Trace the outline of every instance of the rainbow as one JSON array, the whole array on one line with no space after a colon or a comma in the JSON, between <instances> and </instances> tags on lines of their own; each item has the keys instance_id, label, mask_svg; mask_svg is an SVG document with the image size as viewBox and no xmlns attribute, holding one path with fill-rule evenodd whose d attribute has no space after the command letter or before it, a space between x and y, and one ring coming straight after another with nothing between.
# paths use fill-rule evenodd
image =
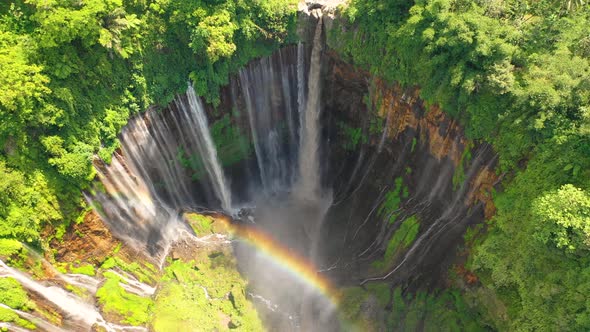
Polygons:
<instances>
[{"instance_id":1,"label":"rainbow","mask_svg":"<svg viewBox=\"0 0 590 332\"><path fill-rule=\"evenodd\" d=\"M223 222L225 226L229 229L231 234L238 237L254 247L268 257L274 262L308 285L311 286L329 300L337 307L340 301L340 294L327 278L317 271L316 267L304 257L283 246L266 233L253 227L239 224L233 223L229 217L223 215L221 216L215 216L214 219Z\"/></svg>"}]
</instances>

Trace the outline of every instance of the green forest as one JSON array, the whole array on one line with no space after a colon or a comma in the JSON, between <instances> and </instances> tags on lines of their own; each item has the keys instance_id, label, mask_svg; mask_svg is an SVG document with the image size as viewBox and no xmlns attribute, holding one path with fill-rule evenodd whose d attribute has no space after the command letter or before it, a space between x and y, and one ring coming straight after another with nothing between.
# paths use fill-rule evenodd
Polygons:
<instances>
[{"instance_id":1,"label":"green forest","mask_svg":"<svg viewBox=\"0 0 590 332\"><path fill-rule=\"evenodd\" d=\"M345 60L390 83L396 82L405 87L419 86L421 96L429 105L439 104L447 114L461 122L469 139L491 143L499 156L498 173L503 183L493 197L497 212L469 241L468 268L478 276L480 282L463 290L461 295L446 293L445 298L461 297L457 302L477 313L478 326L491 330L510 331L590 331L590 123L590 4L581 0L352 0L337 13L342 16L328 37L328 44ZM199 95L212 105L220 103L219 88L229 82L229 76L254 58L268 55L283 45L296 43L297 0L5 0L0 3L0 255L6 256L16 251L20 242L42 251L50 251L49 242L62 236L69 224L79 222L89 208L82 195L96 176L92 163L96 157L108 161L119 146L118 135L131 117L151 107L166 107L176 94L184 92L190 79ZM417 220L409 220L404 226L417 232ZM444 313L444 305L435 305Z\"/></svg>"},{"instance_id":2,"label":"green forest","mask_svg":"<svg viewBox=\"0 0 590 332\"><path fill-rule=\"evenodd\" d=\"M460 120L470 138L491 142L500 157L500 172L504 178L502 189L493 197L498 212L487 224L487 232L474 241L468 266L480 277L482 286L467 293L475 299L484 324L493 329L509 331L585 331L590 329L590 303L587 296L590 288L590 6L584 1L460 0L386 1L354 0L343 12L347 22L331 36L331 44L352 62L391 82L398 82L405 86L419 86L421 97L431 104L438 104L450 115Z\"/></svg>"},{"instance_id":3,"label":"green forest","mask_svg":"<svg viewBox=\"0 0 590 332\"><path fill-rule=\"evenodd\" d=\"M69 223L74 221L85 211L85 203L81 193L95 176L91 163L95 155L108 161L118 145L117 136L130 117L152 106L166 106L176 94L185 91L189 79L195 82L196 92L214 105L219 99L219 87L228 83L229 75L254 58L269 54L279 46L294 40L296 2L289 0L224 0L202 1L167 0L93 0L81 1L59 0L13 0L0 3L0 238L22 241L43 248L50 239L40 237L41 230L49 225L57 229L54 235L59 237Z\"/></svg>"}]
</instances>

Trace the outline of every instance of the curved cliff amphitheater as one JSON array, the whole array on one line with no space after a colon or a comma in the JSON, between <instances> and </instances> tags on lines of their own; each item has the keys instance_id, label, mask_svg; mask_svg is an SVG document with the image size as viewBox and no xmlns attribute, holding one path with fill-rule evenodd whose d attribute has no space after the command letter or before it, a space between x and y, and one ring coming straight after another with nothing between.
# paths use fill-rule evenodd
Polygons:
<instances>
[{"instance_id":1,"label":"curved cliff amphitheater","mask_svg":"<svg viewBox=\"0 0 590 332\"><path fill-rule=\"evenodd\" d=\"M0 99L0 115L7 118L0 126L0 222L0 331L404 331L587 330L590 326L587 303L590 197L586 194L590 88L590 37L582 27L590 17L590 6L580 0L564 3L503 1L466 3L459 1L299 1L297 11L294 1L147 1L91 0L72 3L29 1L1 5L0 69L12 68L26 79L22 89L15 77L0 74L0 86L11 85ZM102 102L91 101L96 92ZM32 122L31 111L41 119Z\"/></svg>"}]
</instances>

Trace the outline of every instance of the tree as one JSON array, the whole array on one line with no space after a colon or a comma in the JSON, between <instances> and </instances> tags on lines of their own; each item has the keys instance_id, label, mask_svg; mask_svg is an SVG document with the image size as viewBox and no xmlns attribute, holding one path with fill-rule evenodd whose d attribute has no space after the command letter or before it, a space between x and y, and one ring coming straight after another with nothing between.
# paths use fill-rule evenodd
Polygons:
<instances>
[{"instance_id":1,"label":"tree","mask_svg":"<svg viewBox=\"0 0 590 332\"><path fill-rule=\"evenodd\" d=\"M556 191L550 192L536 199L533 205L533 210L535 215L539 220L539 225L537 233L537 237L545 243L552 243L568 252L580 252L583 250L590 250L590 196L585 191L570 184L566 184Z\"/></svg>"}]
</instances>

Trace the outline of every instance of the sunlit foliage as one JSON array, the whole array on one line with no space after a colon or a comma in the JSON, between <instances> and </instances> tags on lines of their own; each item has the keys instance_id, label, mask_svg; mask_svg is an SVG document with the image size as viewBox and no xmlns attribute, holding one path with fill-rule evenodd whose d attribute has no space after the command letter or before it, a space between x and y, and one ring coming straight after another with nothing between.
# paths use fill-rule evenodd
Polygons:
<instances>
[{"instance_id":1,"label":"sunlit foliage","mask_svg":"<svg viewBox=\"0 0 590 332\"><path fill-rule=\"evenodd\" d=\"M505 172L503 186L494 199L498 213L490 222L488 234L476 242L470 263L482 280L482 288L472 294L487 311L485 324L501 330L588 330L590 326L590 308L585 296L590 280L588 242L589 220L588 202L590 186L590 116L590 7L587 2L542 0L538 1L479 1L445 0L388 1L354 0L343 13L347 20L330 38L330 44L342 52L349 60L392 82L396 81L405 86L419 86L421 95L428 103L440 105L446 112L463 123L470 138L491 141L500 157L500 172Z\"/></svg>"},{"instance_id":2,"label":"sunlit foliage","mask_svg":"<svg viewBox=\"0 0 590 332\"><path fill-rule=\"evenodd\" d=\"M188 79L192 79L199 93L212 103L218 103L220 85L226 83L229 75L254 57L269 53L283 43L293 40L296 2L291 0L260 1L256 0L201 1L163 0L138 1L106 0L69 1L61 0L10 0L0 3L0 140L0 237L40 244L39 230L46 224L59 224L75 220L83 203L81 192L95 176L91 164L95 154L107 161L118 146L117 135L130 117L152 105L166 105L176 94L185 91Z\"/></svg>"}]
</instances>

